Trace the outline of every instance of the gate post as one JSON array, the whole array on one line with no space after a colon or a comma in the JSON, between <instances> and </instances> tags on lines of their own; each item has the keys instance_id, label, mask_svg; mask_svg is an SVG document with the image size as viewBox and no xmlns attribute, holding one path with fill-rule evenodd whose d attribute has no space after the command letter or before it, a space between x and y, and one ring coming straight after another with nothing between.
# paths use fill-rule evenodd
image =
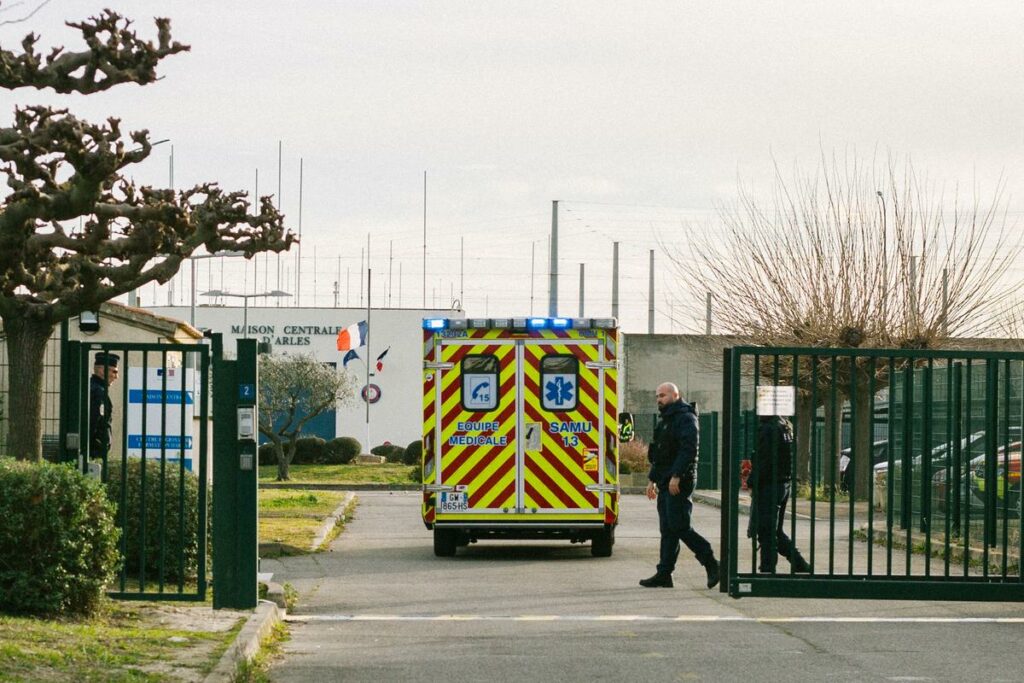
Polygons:
<instances>
[{"instance_id":1,"label":"gate post","mask_svg":"<svg viewBox=\"0 0 1024 683\"><path fill-rule=\"evenodd\" d=\"M226 608L245 609L255 607L258 600L257 574L258 566L257 512L257 402L258 390L257 361L257 342L253 339L237 339L237 360L229 361L222 358L220 340L214 339L214 414L213 555L214 609Z\"/></svg>"},{"instance_id":2,"label":"gate post","mask_svg":"<svg viewBox=\"0 0 1024 683\"><path fill-rule=\"evenodd\" d=\"M79 422L82 378L81 369L81 343L77 341L65 341L62 337L60 375L60 447L61 461L76 463L88 437Z\"/></svg>"},{"instance_id":3,"label":"gate post","mask_svg":"<svg viewBox=\"0 0 1024 683\"><path fill-rule=\"evenodd\" d=\"M733 379L732 374L733 348L726 348L723 352L723 374L722 423L723 427L721 446L720 488L721 496L720 539L720 592L729 593L731 580L735 573L735 560L730 546L735 536L732 535L734 511L733 504L732 468L731 464L734 443L733 424L735 417L733 401Z\"/></svg>"}]
</instances>

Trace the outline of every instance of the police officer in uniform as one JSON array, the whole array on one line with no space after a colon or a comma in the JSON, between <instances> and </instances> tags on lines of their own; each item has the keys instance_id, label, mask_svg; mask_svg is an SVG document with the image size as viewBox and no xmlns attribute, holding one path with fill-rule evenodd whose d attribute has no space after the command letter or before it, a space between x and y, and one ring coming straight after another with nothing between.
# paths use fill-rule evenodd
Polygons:
<instances>
[{"instance_id":1,"label":"police officer in uniform","mask_svg":"<svg viewBox=\"0 0 1024 683\"><path fill-rule=\"evenodd\" d=\"M756 534L759 551L759 572L774 573L779 554L788 559L795 573L807 573L811 568L786 533L784 527L786 507L791 491L791 476L793 433L792 425L784 416L760 416L757 446L750 478L754 501Z\"/></svg>"},{"instance_id":2,"label":"police officer in uniform","mask_svg":"<svg viewBox=\"0 0 1024 683\"><path fill-rule=\"evenodd\" d=\"M119 376L118 364L120 356L106 352L98 352L94 360L93 373L90 378L90 413L89 456L91 460L106 460L110 448L112 423L112 402L109 396L112 384Z\"/></svg>"},{"instance_id":3,"label":"police officer in uniform","mask_svg":"<svg viewBox=\"0 0 1024 683\"><path fill-rule=\"evenodd\" d=\"M673 383L662 383L655 391L660 414L648 455L651 465L646 494L649 499L657 501L661 539L659 563L655 575L639 581L642 587L673 587L672 575L678 558L680 541L686 545L705 569L708 589L719 583L719 566L709 542L692 528L691 521L693 504L691 498L694 489L698 455L699 430L696 409L680 399L678 388Z\"/></svg>"}]
</instances>

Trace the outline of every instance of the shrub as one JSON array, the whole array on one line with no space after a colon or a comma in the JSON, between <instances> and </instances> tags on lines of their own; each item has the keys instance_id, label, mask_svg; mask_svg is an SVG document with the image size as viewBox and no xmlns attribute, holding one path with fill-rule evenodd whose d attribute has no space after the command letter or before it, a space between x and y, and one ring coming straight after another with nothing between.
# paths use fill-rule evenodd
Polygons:
<instances>
[{"instance_id":1,"label":"shrub","mask_svg":"<svg viewBox=\"0 0 1024 683\"><path fill-rule=\"evenodd\" d=\"M313 436L297 438L295 454L291 464L323 464L327 462L328 458L327 442L323 438Z\"/></svg>"},{"instance_id":2,"label":"shrub","mask_svg":"<svg viewBox=\"0 0 1024 683\"><path fill-rule=\"evenodd\" d=\"M199 551L199 484L197 475L186 471L183 478L184 497L179 499L179 467L168 463L163 478L163 502L161 498L160 463L148 459L145 464L145 505L143 506L142 459L130 458L124 473L120 462L111 462L107 487L108 497L118 508L116 520L120 522L123 477L125 485L125 536L122 540L125 560L125 569L129 577L138 577L144 564L146 580L157 580L161 555L161 540L163 541L164 579L170 581L193 579L197 576ZM143 528L145 533L145 548L140 547ZM211 515L207 513L208 530L211 522ZM207 503L212 502L212 496L207 495ZM161 532L161 511L163 519L163 529ZM184 518L179 515L180 509L184 511Z\"/></svg>"},{"instance_id":3,"label":"shrub","mask_svg":"<svg viewBox=\"0 0 1024 683\"><path fill-rule=\"evenodd\" d=\"M642 439L637 438L630 442L620 444L619 451L619 469L621 474L629 474L633 472L646 472L649 468L649 463L647 458L648 446Z\"/></svg>"},{"instance_id":4,"label":"shrub","mask_svg":"<svg viewBox=\"0 0 1024 683\"><path fill-rule=\"evenodd\" d=\"M371 454L384 456L387 463L399 463L403 462L405 448L394 444L387 443L376 446L371 450Z\"/></svg>"},{"instance_id":5,"label":"shrub","mask_svg":"<svg viewBox=\"0 0 1024 683\"><path fill-rule=\"evenodd\" d=\"M102 485L66 465L19 462L9 458L0 458L0 610L39 614L75 613L90 614L99 606L105 590L117 567L119 534L114 522L114 508L104 495Z\"/></svg>"},{"instance_id":6,"label":"shrub","mask_svg":"<svg viewBox=\"0 0 1024 683\"><path fill-rule=\"evenodd\" d=\"M258 451L258 460L260 466L275 466L278 464L278 460L275 448L273 443L269 442L259 446Z\"/></svg>"},{"instance_id":7,"label":"shrub","mask_svg":"<svg viewBox=\"0 0 1024 683\"><path fill-rule=\"evenodd\" d=\"M409 465L420 465L422 450L422 442L419 440L411 442L406 448L403 458L403 463Z\"/></svg>"},{"instance_id":8,"label":"shrub","mask_svg":"<svg viewBox=\"0 0 1024 683\"><path fill-rule=\"evenodd\" d=\"M357 439L350 437L338 437L327 443L327 464L349 464L361 451L362 447L360 443Z\"/></svg>"}]
</instances>

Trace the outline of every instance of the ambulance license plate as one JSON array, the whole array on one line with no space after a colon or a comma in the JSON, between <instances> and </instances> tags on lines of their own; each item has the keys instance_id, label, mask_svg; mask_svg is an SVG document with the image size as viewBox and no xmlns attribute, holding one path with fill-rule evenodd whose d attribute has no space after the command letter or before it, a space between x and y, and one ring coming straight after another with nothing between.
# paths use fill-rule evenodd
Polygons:
<instances>
[{"instance_id":1,"label":"ambulance license plate","mask_svg":"<svg viewBox=\"0 0 1024 683\"><path fill-rule=\"evenodd\" d=\"M466 492L448 491L441 491L440 509L440 513L463 512L468 510L468 502Z\"/></svg>"}]
</instances>

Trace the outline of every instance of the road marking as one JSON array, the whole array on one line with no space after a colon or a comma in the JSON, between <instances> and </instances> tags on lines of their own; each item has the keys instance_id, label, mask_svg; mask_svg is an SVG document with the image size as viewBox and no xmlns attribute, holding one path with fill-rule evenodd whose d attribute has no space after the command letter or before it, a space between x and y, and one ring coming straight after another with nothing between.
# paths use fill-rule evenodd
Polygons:
<instances>
[{"instance_id":1,"label":"road marking","mask_svg":"<svg viewBox=\"0 0 1024 683\"><path fill-rule=\"evenodd\" d=\"M498 615L472 614L404 615L398 614L330 614L326 615L287 615L286 622L465 622L693 622L806 623L861 623L884 624L1024 624L1024 617L884 617L828 616L759 617L714 615L684 615L674 616L640 615Z\"/></svg>"}]
</instances>

